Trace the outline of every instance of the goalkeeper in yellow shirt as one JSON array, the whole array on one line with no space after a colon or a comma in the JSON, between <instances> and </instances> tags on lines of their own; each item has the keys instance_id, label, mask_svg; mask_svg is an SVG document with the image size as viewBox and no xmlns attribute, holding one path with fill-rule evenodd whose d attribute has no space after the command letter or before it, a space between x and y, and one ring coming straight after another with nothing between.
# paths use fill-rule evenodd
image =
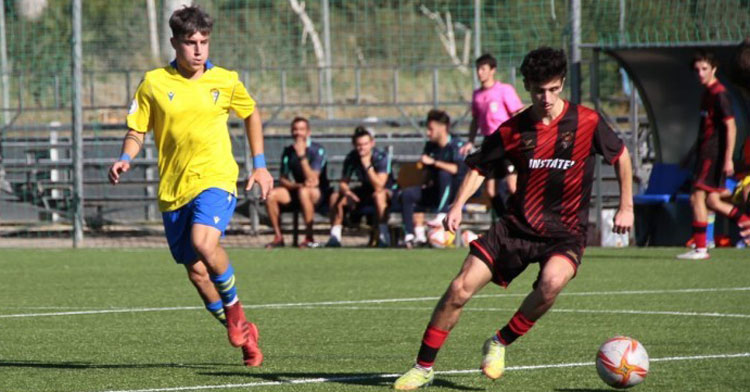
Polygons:
<instances>
[{"instance_id":1,"label":"goalkeeper in yellow shirt","mask_svg":"<svg viewBox=\"0 0 750 392\"><path fill-rule=\"evenodd\" d=\"M129 170L131 160L141 149L146 131L153 130L155 143L158 150L159 184L158 201L171 254L176 262L185 266L189 278L203 300L207 309L226 327L230 343L242 349L246 366L261 366L263 355L257 344L258 332L256 325L247 321L238 298L233 267L219 242L232 216L236 203L236 187L239 170L233 155L227 124L230 109L243 119L253 155L254 170L247 180L246 191L256 182L260 185L262 198L266 197L274 182L266 168L263 150L262 123L254 101L238 78L238 73L213 65L208 59L213 19L197 6L187 6L174 12L169 19L176 59L166 66L147 72L136 93L127 116L128 131L123 143L121 156L111 167L108 174L111 184L117 184L122 174Z\"/></svg>"}]
</instances>

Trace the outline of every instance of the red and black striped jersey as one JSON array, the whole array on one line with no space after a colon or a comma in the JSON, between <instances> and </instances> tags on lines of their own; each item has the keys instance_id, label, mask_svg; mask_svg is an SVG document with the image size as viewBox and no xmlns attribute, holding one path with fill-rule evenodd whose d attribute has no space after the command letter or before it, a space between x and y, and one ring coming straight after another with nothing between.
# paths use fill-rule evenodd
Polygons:
<instances>
[{"instance_id":1,"label":"red and black striped jersey","mask_svg":"<svg viewBox=\"0 0 750 392\"><path fill-rule=\"evenodd\" d=\"M706 88L702 96L700 110L700 126L698 136L698 154L699 160L704 159L710 159L714 161L723 161L725 151L727 143L727 134L726 121L734 118L729 94L724 85L717 80Z\"/></svg>"},{"instance_id":2,"label":"red and black striped jersey","mask_svg":"<svg viewBox=\"0 0 750 392\"><path fill-rule=\"evenodd\" d=\"M595 163L595 154L601 154L608 163L615 164L624 149L624 144L596 111L585 107L564 101L564 111L548 125L533 119L531 108L527 109L502 124L497 132L485 138L480 149L466 158L468 166L489 177L494 170L502 168L504 157L512 161L518 173L517 191L510 199L509 211L506 216L508 222L524 233L541 238L556 238L585 235L587 226Z\"/></svg>"}]
</instances>

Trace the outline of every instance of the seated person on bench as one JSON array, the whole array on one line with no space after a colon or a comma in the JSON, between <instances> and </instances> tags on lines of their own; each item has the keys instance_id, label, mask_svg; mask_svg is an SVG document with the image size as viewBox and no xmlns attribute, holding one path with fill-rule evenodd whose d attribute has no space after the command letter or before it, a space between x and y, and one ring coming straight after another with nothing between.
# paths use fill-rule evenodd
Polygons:
<instances>
[{"instance_id":1,"label":"seated person on bench","mask_svg":"<svg viewBox=\"0 0 750 392\"><path fill-rule=\"evenodd\" d=\"M378 245L382 247L390 246L390 236L388 231L386 210L390 199L396 187L396 183L392 173L390 162L386 152L375 147L375 141L373 133L362 125L355 129L352 139L353 150L347 154L343 164L342 175L339 186L339 191L332 194L330 199L331 229L330 237L326 245L328 247L341 247L342 226L345 209L360 209L367 206L374 206L379 229ZM356 179L361 185L354 187L349 186L352 178Z\"/></svg>"},{"instance_id":2,"label":"seated person on bench","mask_svg":"<svg viewBox=\"0 0 750 392\"><path fill-rule=\"evenodd\" d=\"M299 247L316 247L313 237L313 222L315 210L324 201L328 199L330 192L330 187L327 175L327 166L325 150L322 145L311 141L310 137L311 133L308 120L303 117L296 117L291 124L291 135L294 142L283 150L281 162L279 185L271 190L267 198L266 205L274 234L274 240L267 244L265 248L270 248L284 246L280 225L280 215L282 207L286 211L302 210L305 226L305 238Z\"/></svg>"},{"instance_id":3,"label":"seated person on bench","mask_svg":"<svg viewBox=\"0 0 750 392\"><path fill-rule=\"evenodd\" d=\"M404 243L407 249L427 242L422 214L414 215L414 211L434 211L443 213L448 210L463 179L467 171L463 156L459 150L464 143L450 133L450 117L446 112L434 109L427 114L427 129L426 134L428 139L419 162L424 166L425 178L423 184L405 188L399 195L405 232Z\"/></svg>"}]
</instances>

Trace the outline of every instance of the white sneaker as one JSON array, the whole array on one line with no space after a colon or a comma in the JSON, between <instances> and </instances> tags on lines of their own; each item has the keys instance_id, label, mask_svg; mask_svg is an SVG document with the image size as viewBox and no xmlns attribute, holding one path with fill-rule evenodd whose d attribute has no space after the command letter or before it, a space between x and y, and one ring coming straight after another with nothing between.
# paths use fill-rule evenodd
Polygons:
<instances>
[{"instance_id":1,"label":"white sneaker","mask_svg":"<svg viewBox=\"0 0 750 392\"><path fill-rule=\"evenodd\" d=\"M435 218L425 223L430 227L442 228L443 226L443 221L446 217L446 213L438 213Z\"/></svg>"},{"instance_id":2,"label":"white sneaker","mask_svg":"<svg viewBox=\"0 0 750 392\"><path fill-rule=\"evenodd\" d=\"M711 258L709 254L706 250L702 250L694 249L688 252L675 256L679 259L692 260L703 260Z\"/></svg>"}]
</instances>

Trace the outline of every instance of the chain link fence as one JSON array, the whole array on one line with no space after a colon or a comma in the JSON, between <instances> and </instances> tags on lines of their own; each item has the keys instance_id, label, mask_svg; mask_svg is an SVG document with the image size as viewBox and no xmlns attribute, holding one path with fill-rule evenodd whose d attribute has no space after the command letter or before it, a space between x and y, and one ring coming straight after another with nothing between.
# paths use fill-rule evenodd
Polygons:
<instances>
[{"instance_id":1,"label":"chain link fence","mask_svg":"<svg viewBox=\"0 0 750 392\"><path fill-rule=\"evenodd\" d=\"M197 0L216 20L211 43L212 62L237 71L261 107L268 135L285 135L289 119L299 114L312 118L316 135L325 134L331 146L333 179L341 173L337 163L348 147L345 136L358 123L367 117L378 130L384 145L394 145L405 158L421 149L419 122L429 107L446 108L457 122L455 130L464 133L470 120L467 110L474 84L473 59L480 53L490 52L499 60L498 77L524 91L518 69L525 52L541 45L569 48L571 37L571 14L568 0L451 1L447 0ZM73 195L71 157L72 37L72 0L2 0L0 55L2 127L0 139L0 244L70 244ZM187 0L83 0L82 9L84 156L84 204L87 244L130 246L154 244L161 247L160 216L153 201L158 180L152 143L140 155L126 185L112 189L106 182L106 169L119 151L126 108L144 71L167 63L172 55L166 18ZM604 45L658 45L741 40L750 30L750 0L664 0L582 0L581 5L582 42ZM616 63L603 60L599 67L601 96L624 97L623 82ZM248 233L255 233L252 214L238 216L231 231L239 243L253 243ZM246 168L244 160L245 141L237 121L230 127L241 168ZM280 136L268 140L268 154L273 160L286 141ZM583 100L588 100L588 51L583 51ZM615 113L628 110L627 98L609 103ZM126 234L129 242L115 234Z\"/></svg>"}]
</instances>

